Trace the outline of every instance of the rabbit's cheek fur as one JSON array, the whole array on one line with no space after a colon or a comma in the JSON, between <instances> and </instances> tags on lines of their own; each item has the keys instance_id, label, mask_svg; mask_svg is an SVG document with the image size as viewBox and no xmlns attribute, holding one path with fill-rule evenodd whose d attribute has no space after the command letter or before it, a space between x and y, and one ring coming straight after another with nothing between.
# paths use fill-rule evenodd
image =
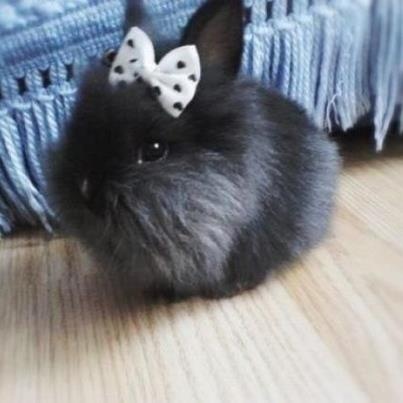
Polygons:
<instances>
[{"instance_id":1,"label":"rabbit's cheek fur","mask_svg":"<svg viewBox=\"0 0 403 403\"><path fill-rule=\"evenodd\" d=\"M121 178L124 186L114 183L109 186L110 200L116 199L114 208L106 207L104 213L99 215L88 209L78 194L75 184L71 184L70 189L60 183L68 172L61 171L56 181L59 198L58 204L63 226L85 243L103 265L136 275L143 288L155 281L170 284L175 283L184 288L203 283L207 287L223 280L228 259L241 230L255 214L256 205L255 192L250 192L251 183L238 173L246 168L239 167L240 161L229 163L227 159L217 154L208 152L192 158L192 162L176 161L164 161L158 168L158 163L148 170L140 171L136 169ZM62 188L66 189L65 197L59 193ZM76 198L71 197L76 192Z\"/></svg>"},{"instance_id":2,"label":"rabbit's cheek fur","mask_svg":"<svg viewBox=\"0 0 403 403\"><path fill-rule=\"evenodd\" d=\"M124 254L125 267L137 259L133 254L133 245L137 244L140 249L140 255L144 257L144 263L157 275L167 280L185 284L209 280L213 282L221 280L223 275L223 267L234 244L238 232L246 222L250 210L246 208L244 191L246 186L241 177L227 170L218 171L207 166L202 172L192 172L191 167L183 166L181 174L171 175L170 171L160 174L151 186L144 186L134 191L143 193L140 199L131 195L123 196L121 209L125 209L125 220L115 219L117 238L123 240L126 245L122 244L115 251L116 255ZM131 269L136 270L135 263ZM177 173L180 168L175 166Z\"/></svg>"}]
</instances>

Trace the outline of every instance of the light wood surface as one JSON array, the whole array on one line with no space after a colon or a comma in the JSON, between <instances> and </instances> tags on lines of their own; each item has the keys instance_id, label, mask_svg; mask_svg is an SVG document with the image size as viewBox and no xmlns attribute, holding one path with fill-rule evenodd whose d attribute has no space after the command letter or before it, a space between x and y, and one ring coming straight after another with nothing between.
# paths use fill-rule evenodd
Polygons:
<instances>
[{"instance_id":1,"label":"light wood surface","mask_svg":"<svg viewBox=\"0 0 403 403\"><path fill-rule=\"evenodd\" d=\"M76 243L59 239L50 240L33 235L0 241L0 403L40 403L201 402L308 402L359 402L392 403L403 402L403 143L394 141L383 156L370 155L362 146L346 145L351 149L341 181L337 208L331 233L325 243L282 274L271 278L258 289L228 300L216 301L192 301L171 305L147 306L130 298L129 288L96 267Z\"/></svg>"}]
</instances>

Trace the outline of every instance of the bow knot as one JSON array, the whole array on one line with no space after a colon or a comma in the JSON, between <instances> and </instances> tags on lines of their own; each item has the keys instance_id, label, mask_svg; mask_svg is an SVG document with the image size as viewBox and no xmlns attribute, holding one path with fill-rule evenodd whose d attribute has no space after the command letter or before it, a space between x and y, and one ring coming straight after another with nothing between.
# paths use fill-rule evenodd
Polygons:
<instances>
[{"instance_id":1,"label":"bow knot","mask_svg":"<svg viewBox=\"0 0 403 403\"><path fill-rule=\"evenodd\" d=\"M155 61L155 51L151 40L146 33L137 27L130 29L121 46L112 64L109 79L110 84L114 86L129 84L135 81L144 81L152 88L153 92L164 110L175 118L179 117L194 97L200 79L201 71L200 59L196 46L192 45L182 46L171 51L164 56L158 64Z\"/></svg>"}]
</instances>

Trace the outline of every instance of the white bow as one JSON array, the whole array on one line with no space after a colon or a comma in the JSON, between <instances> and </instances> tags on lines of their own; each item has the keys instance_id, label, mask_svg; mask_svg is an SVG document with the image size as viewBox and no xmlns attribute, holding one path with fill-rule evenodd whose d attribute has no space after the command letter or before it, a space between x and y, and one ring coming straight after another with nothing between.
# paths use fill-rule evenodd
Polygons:
<instances>
[{"instance_id":1,"label":"white bow","mask_svg":"<svg viewBox=\"0 0 403 403\"><path fill-rule=\"evenodd\" d=\"M132 27L126 37L113 62L109 76L109 83L114 86L130 84L135 81L145 81L151 88L163 109L175 118L179 117L194 97L200 79L201 71L200 59L196 46L192 45L183 46L175 49L166 54L157 65L155 61L155 51L151 40L146 33L137 27Z\"/></svg>"}]
</instances>

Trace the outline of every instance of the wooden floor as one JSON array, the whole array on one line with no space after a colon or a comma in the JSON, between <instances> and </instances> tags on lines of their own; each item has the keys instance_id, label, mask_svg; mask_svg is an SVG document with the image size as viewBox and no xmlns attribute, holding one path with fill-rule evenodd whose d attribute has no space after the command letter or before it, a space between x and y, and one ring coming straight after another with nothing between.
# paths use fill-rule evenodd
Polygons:
<instances>
[{"instance_id":1,"label":"wooden floor","mask_svg":"<svg viewBox=\"0 0 403 403\"><path fill-rule=\"evenodd\" d=\"M343 146L350 149L341 183L333 229L327 241L282 275L271 279L258 289L230 300L216 301L191 301L174 305L147 306L131 299L126 289L95 267L77 244L58 239L50 241L38 236L26 236L0 242L0 402L44 403L199 402L291 402L302 403L359 402L392 403L403 402L403 142L391 142L383 156L371 155L368 143L346 142Z\"/></svg>"}]
</instances>

